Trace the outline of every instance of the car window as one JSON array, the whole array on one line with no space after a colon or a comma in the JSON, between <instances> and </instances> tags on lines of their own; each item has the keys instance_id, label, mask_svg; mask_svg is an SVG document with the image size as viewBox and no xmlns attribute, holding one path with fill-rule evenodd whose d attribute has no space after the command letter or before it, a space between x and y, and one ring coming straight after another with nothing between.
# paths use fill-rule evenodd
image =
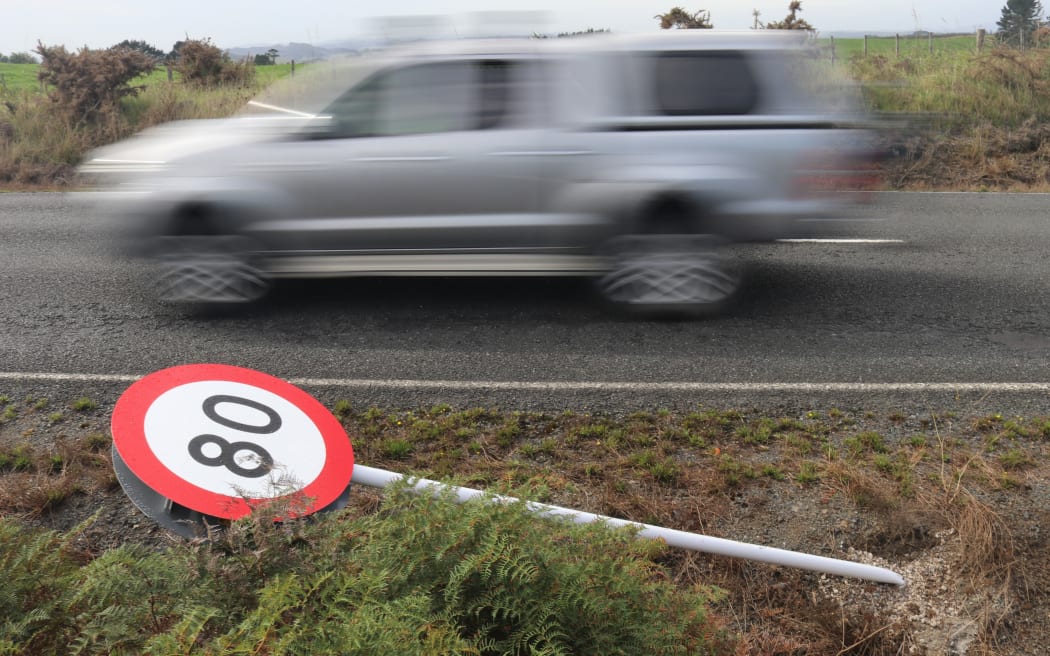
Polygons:
<instances>
[{"instance_id":1,"label":"car window","mask_svg":"<svg viewBox=\"0 0 1050 656\"><path fill-rule=\"evenodd\" d=\"M751 113L758 102L758 88L752 71L744 55L738 52L705 51L701 52L667 52L653 55L654 114L667 116L710 115L738 115Z\"/></svg>"},{"instance_id":2,"label":"car window","mask_svg":"<svg viewBox=\"0 0 1050 656\"><path fill-rule=\"evenodd\" d=\"M357 137L406 135L488 129L502 126L512 119L516 100L517 64L511 61L497 60L463 60L413 65L378 73L333 102L323 113L333 118L329 137Z\"/></svg>"}]
</instances>

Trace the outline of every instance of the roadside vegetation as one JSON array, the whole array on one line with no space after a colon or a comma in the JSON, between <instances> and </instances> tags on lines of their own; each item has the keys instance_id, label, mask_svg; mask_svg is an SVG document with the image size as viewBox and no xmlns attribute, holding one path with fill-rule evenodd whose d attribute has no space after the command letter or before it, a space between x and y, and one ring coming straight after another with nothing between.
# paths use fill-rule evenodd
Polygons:
<instances>
[{"instance_id":1,"label":"roadside vegetation","mask_svg":"<svg viewBox=\"0 0 1050 656\"><path fill-rule=\"evenodd\" d=\"M884 164L885 187L893 189L1039 190L1050 189L1050 157L1044 144L1050 133L1050 35L1034 32L1023 50L990 34L979 49L974 35L943 36L910 35L903 38L869 38L866 55L862 39L818 39L816 64L857 85L864 105L884 121L883 145L890 156ZM42 63L0 63L0 188L66 187L75 184L74 169L88 149L169 120L229 116L268 83L290 73L290 64L273 64L276 54L259 55L252 61L231 61L210 40L188 40L166 55L142 42L126 41L111 51L80 51L55 57L65 49L41 45L34 54ZM84 89L70 95L55 84L59 78L77 66L95 68L91 78L80 76L96 95L115 94L117 100L105 107L84 101ZM705 14L681 11L658 16L670 26L711 25ZM104 69L116 67L126 75L128 56L153 58L144 73L119 78ZM784 20L769 25L808 23L796 17L797 6ZM18 62L32 55L21 53Z\"/></svg>"},{"instance_id":2,"label":"roadside vegetation","mask_svg":"<svg viewBox=\"0 0 1050 656\"><path fill-rule=\"evenodd\" d=\"M264 509L207 541L182 541L154 528L125 498L112 471L107 405L84 396L64 400L0 396L0 562L8 578L0 598L0 646L4 653L543 653L854 654L944 653L962 635L972 654L1013 654L1027 644L1045 644L1047 627L1024 624L1050 607L1046 542L1039 536L1050 510L1041 491L1047 476L1050 419L989 414L904 416L835 409L776 416L729 409L699 408L691 413L639 412L623 416L522 412L437 406L406 411L335 402L331 407L351 437L359 463L657 525L853 560L861 558L898 570L908 582L902 589L671 549L597 526L572 527L531 517L519 505L453 505L450 501L354 487L349 508L314 520L274 525L281 508Z\"/></svg>"},{"instance_id":3,"label":"roadside vegetation","mask_svg":"<svg viewBox=\"0 0 1050 656\"><path fill-rule=\"evenodd\" d=\"M158 56L159 51L141 42L128 41L109 49L68 51L63 47L40 44L35 52L41 63L0 63L0 188L43 188L75 185L75 168L89 149L121 139L148 127L175 120L230 116L266 85L290 72L291 64L258 65L249 61L234 61L208 39L181 41L168 55Z\"/></svg>"}]
</instances>

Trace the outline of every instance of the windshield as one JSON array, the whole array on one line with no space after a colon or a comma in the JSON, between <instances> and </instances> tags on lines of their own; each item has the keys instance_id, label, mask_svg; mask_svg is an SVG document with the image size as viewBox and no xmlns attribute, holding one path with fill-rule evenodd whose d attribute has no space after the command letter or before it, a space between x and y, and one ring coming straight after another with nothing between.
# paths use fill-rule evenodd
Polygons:
<instances>
[{"instance_id":1,"label":"windshield","mask_svg":"<svg viewBox=\"0 0 1050 656\"><path fill-rule=\"evenodd\" d=\"M383 66L385 60L379 57L366 55L354 55L313 62L296 67L295 73L274 83L253 99L238 113L242 116L286 115L308 117L317 115L343 93Z\"/></svg>"}]
</instances>

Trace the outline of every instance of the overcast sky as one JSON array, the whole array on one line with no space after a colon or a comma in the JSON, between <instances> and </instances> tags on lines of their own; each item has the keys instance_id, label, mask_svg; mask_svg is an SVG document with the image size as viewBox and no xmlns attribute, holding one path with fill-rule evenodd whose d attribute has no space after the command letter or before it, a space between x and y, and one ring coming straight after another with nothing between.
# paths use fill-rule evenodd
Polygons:
<instances>
[{"instance_id":1,"label":"overcast sky","mask_svg":"<svg viewBox=\"0 0 1050 656\"><path fill-rule=\"evenodd\" d=\"M355 0L183 0L160 2L148 0L0 0L0 53L33 50L38 40L48 45L107 47L125 39L142 39L166 51L179 39L209 37L218 45L225 48L296 41L317 44L372 34L370 19L383 12L389 15L443 15L457 18L460 24L468 12L526 8L547 12L546 32L572 31L590 28L609 28L618 32L652 31L658 29L653 16L679 4L689 10L708 9L716 29L743 29L751 26L753 9L759 9L763 21L779 20L786 15L788 0L709 0L702 2L680 2L676 0L529 0L523 3L500 0L389 0L380 3ZM919 29L937 32L968 32L980 27L992 29L1006 0L803 0L802 16L824 34L843 31L910 32Z\"/></svg>"}]
</instances>

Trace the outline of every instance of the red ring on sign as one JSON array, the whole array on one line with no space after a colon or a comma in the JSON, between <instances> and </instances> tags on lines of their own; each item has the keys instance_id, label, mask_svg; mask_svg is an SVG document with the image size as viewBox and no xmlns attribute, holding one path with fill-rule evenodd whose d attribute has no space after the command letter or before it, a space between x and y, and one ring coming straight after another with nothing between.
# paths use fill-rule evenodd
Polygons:
<instances>
[{"instance_id":1,"label":"red ring on sign","mask_svg":"<svg viewBox=\"0 0 1050 656\"><path fill-rule=\"evenodd\" d=\"M314 500L307 509L295 514L306 515L325 507L337 499L346 490L352 475L354 459L351 442L341 423L315 398L292 384L268 374L236 366L216 364L175 366L152 373L132 384L116 402L111 422L114 445L126 465L145 484L164 497L183 506L214 517L237 519L250 513L253 506L274 501L274 498L250 499L216 493L185 481L166 467L156 456L148 445L144 424L147 411L162 394L181 385L206 381L239 383L259 388L277 395L296 406L315 424L326 445L325 463L316 478L296 494Z\"/></svg>"}]
</instances>

